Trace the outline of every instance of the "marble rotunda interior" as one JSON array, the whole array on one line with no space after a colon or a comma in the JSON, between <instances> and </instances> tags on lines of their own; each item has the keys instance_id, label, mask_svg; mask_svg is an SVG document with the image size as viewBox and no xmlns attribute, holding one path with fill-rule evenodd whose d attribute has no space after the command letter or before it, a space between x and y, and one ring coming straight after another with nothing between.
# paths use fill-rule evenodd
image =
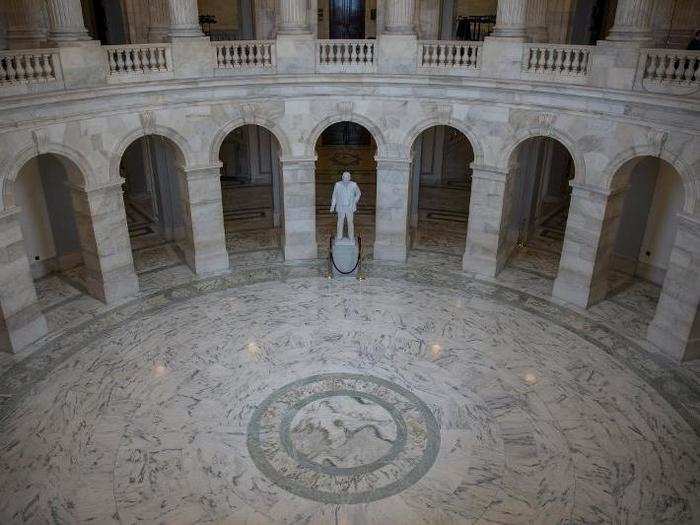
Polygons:
<instances>
[{"instance_id":1,"label":"marble rotunda interior","mask_svg":"<svg viewBox=\"0 0 700 525\"><path fill-rule=\"evenodd\" d=\"M0 2L0 523L307 524L697 524L700 520L700 3L693 0L6 0ZM353 222L354 235L342 238L337 217Z\"/></svg>"}]
</instances>

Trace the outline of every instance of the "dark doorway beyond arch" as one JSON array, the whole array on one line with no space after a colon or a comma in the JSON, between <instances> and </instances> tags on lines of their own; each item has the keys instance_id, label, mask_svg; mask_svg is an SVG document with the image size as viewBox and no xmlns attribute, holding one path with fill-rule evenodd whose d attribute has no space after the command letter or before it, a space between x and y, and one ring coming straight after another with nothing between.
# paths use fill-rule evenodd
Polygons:
<instances>
[{"instance_id":1,"label":"dark doorway beyond arch","mask_svg":"<svg viewBox=\"0 0 700 525\"><path fill-rule=\"evenodd\" d=\"M335 39L365 39L365 0L330 0L329 5L329 30L330 38Z\"/></svg>"}]
</instances>

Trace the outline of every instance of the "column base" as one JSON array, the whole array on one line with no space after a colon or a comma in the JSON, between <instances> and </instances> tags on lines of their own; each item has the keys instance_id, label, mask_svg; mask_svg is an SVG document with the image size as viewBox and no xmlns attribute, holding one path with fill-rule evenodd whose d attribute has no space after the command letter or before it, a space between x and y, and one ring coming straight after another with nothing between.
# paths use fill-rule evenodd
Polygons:
<instances>
[{"instance_id":1,"label":"column base","mask_svg":"<svg viewBox=\"0 0 700 525\"><path fill-rule=\"evenodd\" d=\"M24 349L48 333L48 328L46 320L37 301L7 319L0 318L0 351L12 353L16 353Z\"/></svg>"},{"instance_id":2,"label":"column base","mask_svg":"<svg viewBox=\"0 0 700 525\"><path fill-rule=\"evenodd\" d=\"M407 258L407 245L383 244L379 242L374 242L373 255L374 260L388 261L404 263Z\"/></svg>"},{"instance_id":3,"label":"column base","mask_svg":"<svg viewBox=\"0 0 700 525\"><path fill-rule=\"evenodd\" d=\"M591 287L586 287L581 285L574 280L565 276L561 277L558 275L555 281L552 293L553 297L562 301L585 309L601 301L607 296L608 286L607 280Z\"/></svg>"},{"instance_id":4,"label":"column base","mask_svg":"<svg viewBox=\"0 0 700 525\"><path fill-rule=\"evenodd\" d=\"M283 248L285 261L295 261L312 260L318 258L318 250L316 241L288 243L286 241Z\"/></svg>"},{"instance_id":5,"label":"column base","mask_svg":"<svg viewBox=\"0 0 700 525\"><path fill-rule=\"evenodd\" d=\"M668 327L664 326L655 319L649 326L647 332L647 340L652 344L677 363L700 359L700 334L691 334L691 338L686 341L678 337L676 332Z\"/></svg>"}]
</instances>

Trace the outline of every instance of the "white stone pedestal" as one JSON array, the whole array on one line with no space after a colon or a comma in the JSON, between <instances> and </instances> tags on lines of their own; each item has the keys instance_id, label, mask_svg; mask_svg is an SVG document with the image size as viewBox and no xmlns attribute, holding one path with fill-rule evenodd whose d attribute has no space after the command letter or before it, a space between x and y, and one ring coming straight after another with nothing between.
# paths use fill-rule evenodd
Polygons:
<instances>
[{"instance_id":1,"label":"white stone pedestal","mask_svg":"<svg viewBox=\"0 0 700 525\"><path fill-rule=\"evenodd\" d=\"M333 259L332 270L333 277L356 277L359 265L358 263L359 249L358 244L355 239L349 239L350 238L335 239L332 249L332 255Z\"/></svg>"}]
</instances>

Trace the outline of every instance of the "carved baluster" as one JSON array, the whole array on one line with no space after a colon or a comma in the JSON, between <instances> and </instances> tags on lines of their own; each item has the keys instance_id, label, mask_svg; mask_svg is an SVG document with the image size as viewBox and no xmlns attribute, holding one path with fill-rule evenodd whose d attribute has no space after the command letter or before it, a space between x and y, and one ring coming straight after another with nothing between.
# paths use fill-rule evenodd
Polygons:
<instances>
[{"instance_id":1,"label":"carved baluster","mask_svg":"<svg viewBox=\"0 0 700 525\"><path fill-rule=\"evenodd\" d=\"M582 73L581 68L581 64L582 56L584 52L581 50L575 50L573 54L572 61L572 74L578 75Z\"/></svg>"},{"instance_id":2,"label":"carved baluster","mask_svg":"<svg viewBox=\"0 0 700 525\"><path fill-rule=\"evenodd\" d=\"M262 58L264 67L265 66L270 66L271 64L271 46L267 44L263 44L263 56Z\"/></svg>"},{"instance_id":3,"label":"carved baluster","mask_svg":"<svg viewBox=\"0 0 700 525\"><path fill-rule=\"evenodd\" d=\"M236 47L237 57L237 61L238 65L240 68L244 67L246 58L245 55L245 50L244 46L240 45Z\"/></svg>"},{"instance_id":4,"label":"carved baluster","mask_svg":"<svg viewBox=\"0 0 700 525\"><path fill-rule=\"evenodd\" d=\"M662 80L663 72L665 69L665 64L664 55L654 54L653 58L655 67L652 78L656 81Z\"/></svg>"},{"instance_id":5,"label":"carved baluster","mask_svg":"<svg viewBox=\"0 0 700 525\"><path fill-rule=\"evenodd\" d=\"M25 70L23 63L23 59L22 55L15 55L15 68L17 81L21 82L25 80L26 75Z\"/></svg>"},{"instance_id":6,"label":"carved baluster","mask_svg":"<svg viewBox=\"0 0 700 525\"><path fill-rule=\"evenodd\" d=\"M35 68L36 60L36 55L25 55L25 61L27 78L30 82L35 80L40 79L38 68Z\"/></svg>"},{"instance_id":7,"label":"carved baluster","mask_svg":"<svg viewBox=\"0 0 700 525\"><path fill-rule=\"evenodd\" d=\"M8 80L13 83L17 80L16 59L15 55L7 57L7 64Z\"/></svg>"},{"instance_id":8,"label":"carved baluster","mask_svg":"<svg viewBox=\"0 0 700 525\"><path fill-rule=\"evenodd\" d=\"M0 57L0 84L4 83L9 82L8 67L9 61L9 57L5 56Z\"/></svg>"},{"instance_id":9,"label":"carved baluster","mask_svg":"<svg viewBox=\"0 0 700 525\"><path fill-rule=\"evenodd\" d=\"M113 50L109 50L108 53L108 57L109 69L110 73L114 73L116 70L116 64L114 54L115 53Z\"/></svg>"},{"instance_id":10,"label":"carved baluster","mask_svg":"<svg viewBox=\"0 0 700 525\"><path fill-rule=\"evenodd\" d=\"M676 69L678 65L678 56L674 55L670 55L668 58L668 63L666 69L664 73L665 79L671 81L676 79L676 75L677 73Z\"/></svg>"},{"instance_id":11,"label":"carved baluster","mask_svg":"<svg viewBox=\"0 0 700 525\"><path fill-rule=\"evenodd\" d=\"M46 68L46 75L52 79L55 79L56 77L55 71L53 63L53 56L47 53L44 57L44 64Z\"/></svg>"}]
</instances>

